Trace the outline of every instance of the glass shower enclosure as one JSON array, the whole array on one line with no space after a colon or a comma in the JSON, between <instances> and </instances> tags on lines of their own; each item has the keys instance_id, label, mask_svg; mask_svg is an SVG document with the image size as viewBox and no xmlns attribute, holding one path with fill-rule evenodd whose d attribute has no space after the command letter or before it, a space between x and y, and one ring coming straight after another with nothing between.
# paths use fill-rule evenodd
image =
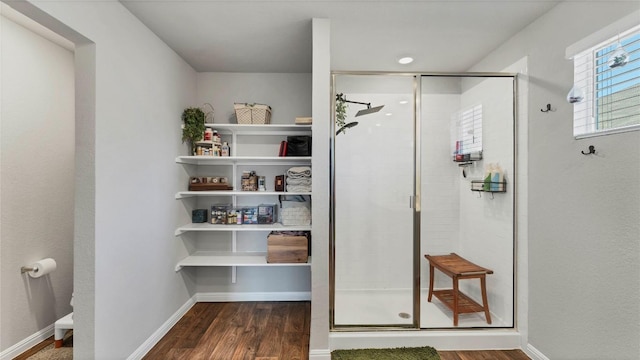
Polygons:
<instances>
[{"instance_id":1,"label":"glass shower enclosure","mask_svg":"<svg viewBox=\"0 0 640 360\"><path fill-rule=\"evenodd\" d=\"M514 308L515 288L515 106L515 74L434 74L334 73L333 77L334 125L332 141L331 190L331 326L332 330L379 329L509 328L515 326ZM425 255L437 256L453 254L492 271L486 277L486 301L491 321L481 312L464 312L463 299L484 305L479 278L463 279L454 287L453 275L437 268L433 269L433 287L435 295L429 301L430 267ZM456 306L441 293L451 294L456 289ZM454 309L459 309L458 323L454 326Z\"/></svg>"}]
</instances>

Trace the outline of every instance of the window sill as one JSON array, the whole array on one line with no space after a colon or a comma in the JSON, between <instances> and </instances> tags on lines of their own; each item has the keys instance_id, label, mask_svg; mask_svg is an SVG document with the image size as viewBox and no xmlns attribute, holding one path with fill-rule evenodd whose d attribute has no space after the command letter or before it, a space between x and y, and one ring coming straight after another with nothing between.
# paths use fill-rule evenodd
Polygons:
<instances>
[{"instance_id":1,"label":"window sill","mask_svg":"<svg viewBox=\"0 0 640 360\"><path fill-rule=\"evenodd\" d=\"M587 138L597 137L599 136L610 135L640 130L640 124L636 124L638 125L634 125L613 129L600 131L591 133L587 133L578 135L573 135L576 140Z\"/></svg>"}]
</instances>

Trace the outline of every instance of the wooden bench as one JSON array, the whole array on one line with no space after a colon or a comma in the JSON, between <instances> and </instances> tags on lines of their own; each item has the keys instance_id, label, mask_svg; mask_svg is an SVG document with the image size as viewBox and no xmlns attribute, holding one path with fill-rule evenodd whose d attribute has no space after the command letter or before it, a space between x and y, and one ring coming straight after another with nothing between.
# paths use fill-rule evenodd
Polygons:
<instances>
[{"instance_id":1,"label":"wooden bench","mask_svg":"<svg viewBox=\"0 0 640 360\"><path fill-rule=\"evenodd\" d=\"M474 264L454 253L447 255L432 256L427 254L425 257L429 262L429 277L430 279L428 301L431 302L432 294L453 311L453 325L458 327L458 315L462 313L467 313L484 312L487 323L491 325L491 320L486 292L486 274L493 274L492 270ZM480 279L483 305L479 304L466 295L459 291L458 281L465 279L474 279L476 278ZM434 284L434 267L451 278L453 282L453 289L433 290Z\"/></svg>"}]
</instances>

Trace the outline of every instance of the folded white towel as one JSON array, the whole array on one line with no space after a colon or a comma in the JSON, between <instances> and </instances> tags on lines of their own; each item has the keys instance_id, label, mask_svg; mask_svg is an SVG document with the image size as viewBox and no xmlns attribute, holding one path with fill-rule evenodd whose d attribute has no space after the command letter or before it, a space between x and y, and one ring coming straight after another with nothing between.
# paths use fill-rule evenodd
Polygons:
<instances>
[{"instance_id":1,"label":"folded white towel","mask_svg":"<svg viewBox=\"0 0 640 360\"><path fill-rule=\"evenodd\" d=\"M294 178L288 177L286 181L288 185L310 185L313 183L312 182L311 178Z\"/></svg>"},{"instance_id":2,"label":"folded white towel","mask_svg":"<svg viewBox=\"0 0 640 360\"><path fill-rule=\"evenodd\" d=\"M287 185L287 191L290 192L310 192L313 190L312 189L311 185Z\"/></svg>"},{"instance_id":3,"label":"folded white towel","mask_svg":"<svg viewBox=\"0 0 640 360\"><path fill-rule=\"evenodd\" d=\"M294 167L290 168L287 172L287 177L298 178L311 177L311 168L307 166L303 167Z\"/></svg>"}]
</instances>

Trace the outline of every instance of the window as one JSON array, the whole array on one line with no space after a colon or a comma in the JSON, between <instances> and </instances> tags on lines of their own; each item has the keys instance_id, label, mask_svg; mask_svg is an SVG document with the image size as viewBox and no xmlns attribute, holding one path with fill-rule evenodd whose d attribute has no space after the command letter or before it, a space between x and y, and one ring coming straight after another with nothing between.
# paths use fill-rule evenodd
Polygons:
<instances>
[{"instance_id":1,"label":"window","mask_svg":"<svg viewBox=\"0 0 640 360\"><path fill-rule=\"evenodd\" d=\"M574 60L574 96L583 100L574 103L574 137L581 137L640 129L640 25L623 33L575 55Z\"/></svg>"},{"instance_id":2,"label":"window","mask_svg":"<svg viewBox=\"0 0 640 360\"><path fill-rule=\"evenodd\" d=\"M458 111L452 115L452 145L454 155L478 153L482 152L482 105L479 104L472 107Z\"/></svg>"}]
</instances>

